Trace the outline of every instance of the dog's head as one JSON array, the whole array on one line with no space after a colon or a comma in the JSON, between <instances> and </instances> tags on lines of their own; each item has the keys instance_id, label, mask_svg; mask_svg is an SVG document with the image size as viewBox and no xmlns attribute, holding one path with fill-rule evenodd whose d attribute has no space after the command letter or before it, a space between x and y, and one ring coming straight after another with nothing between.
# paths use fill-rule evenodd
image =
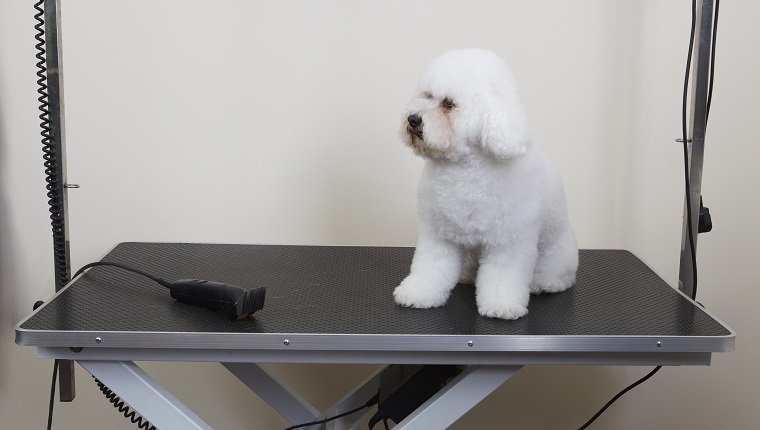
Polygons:
<instances>
[{"instance_id":1,"label":"dog's head","mask_svg":"<svg viewBox=\"0 0 760 430\"><path fill-rule=\"evenodd\" d=\"M419 83L419 93L408 105L401 133L405 141L418 155L429 158L456 160L469 155L480 154L500 159L507 159L523 155L529 148L526 118L515 88L512 76L505 62L491 52L478 49L467 49L448 52L433 61Z\"/></svg>"}]
</instances>

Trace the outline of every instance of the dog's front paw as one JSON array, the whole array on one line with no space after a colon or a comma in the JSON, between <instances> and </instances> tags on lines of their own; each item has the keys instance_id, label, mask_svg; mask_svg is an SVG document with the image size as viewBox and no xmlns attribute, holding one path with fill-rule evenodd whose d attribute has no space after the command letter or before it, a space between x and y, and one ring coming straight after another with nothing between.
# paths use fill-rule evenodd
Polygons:
<instances>
[{"instance_id":1,"label":"dog's front paw","mask_svg":"<svg viewBox=\"0 0 760 430\"><path fill-rule=\"evenodd\" d=\"M515 320L524 316L528 313L528 308L522 305L509 303L500 303L492 302L482 303L478 302L478 308L479 314L485 317L497 318L509 320Z\"/></svg>"},{"instance_id":2,"label":"dog's front paw","mask_svg":"<svg viewBox=\"0 0 760 430\"><path fill-rule=\"evenodd\" d=\"M477 287L476 294L476 302L478 309L480 315L487 317L514 320L524 316L528 313L528 306L530 298L529 286L520 282L520 280L509 279L506 277L498 278L491 276L482 276L479 272L480 283Z\"/></svg>"},{"instance_id":3,"label":"dog's front paw","mask_svg":"<svg viewBox=\"0 0 760 430\"><path fill-rule=\"evenodd\" d=\"M526 288L516 289L510 292L504 291L504 287L498 288L491 288L481 285L477 291L476 302L478 309L480 315L487 317L514 320L526 315L528 312L529 293Z\"/></svg>"},{"instance_id":4,"label":"dog's front paw","mask_svg":"<svg viewBox=\"0 0 760 430\"><path fill-rule=\"evenodd\" d=\"M422 308L430 308L443 306L449 298L449 289L443 289L432 281L414 274L411 274L403 280L399 286L395 288L393 295L396 303L405 307Z\"/></svg>"},{"instance_id":5,"label":"dog's front paw","mask_svg":"<svg viewBox=\"0 0 760 430\"><path fill-rule=\"evenodd\" d=\"M566 290L573 286L575 282L575 274L573 273L561 277L552 279L546 278L538 278L534 279L530 286L530 290L531 294L536 294L549 293L549 294L561 292Z\"/></svg>"}]
</instances>

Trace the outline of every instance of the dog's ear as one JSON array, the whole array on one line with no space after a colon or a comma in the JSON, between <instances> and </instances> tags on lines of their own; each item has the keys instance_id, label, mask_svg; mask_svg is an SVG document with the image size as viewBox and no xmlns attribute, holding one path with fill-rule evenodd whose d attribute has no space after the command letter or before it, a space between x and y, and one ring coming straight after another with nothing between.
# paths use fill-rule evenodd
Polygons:
<instances>
[{"instance_id":1,"label":"dog's ear","mask_svg":"<svg viewBox=\"0 0 760 430\"><path fill-rule=\"evenodd\" d=\"M526 153L530 146L530 141L527 129L527 120L522 107L518 102L510 103L505 103L493 97L486 101L487 107L483 123L480 142L484 150L498 159L508 159L520 156Z\"/></svg>"}]
</instances>

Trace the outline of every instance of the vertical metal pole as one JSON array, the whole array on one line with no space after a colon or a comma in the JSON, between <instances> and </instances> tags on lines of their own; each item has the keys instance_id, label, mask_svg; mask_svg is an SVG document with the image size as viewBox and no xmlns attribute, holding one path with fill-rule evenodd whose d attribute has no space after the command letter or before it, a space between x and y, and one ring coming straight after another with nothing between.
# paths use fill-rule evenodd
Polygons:
<instances>
[{"instance_id":1,"label":"vertical metal pole","mask_svg":"<svg viewBox=\"0 0 760 430\"><path fill-rule=\"evenodd\" d=\"M692 219L690 226L686 214L686 209L684 205L684 219L683 224L679 279L679 289L691 297L694 290L692 255L689 243L689 228L692 233L696 253L704 151L706 126L710 68L710 55L712 48L712 28L714 13L714 0L698 0L697 5L695 32L696 36L692 57L692 69L690 111L688 133L687 137L690 141L689 156L690 198Z\"/></svg>"},{"instance_id":2,"label":"vertical metal pole","mask_svg":"<svg viewBox=\"0 0 760 430\"><path fill-rule=\"evenodd\" d=\"M62 269L57 267L61 262L55 261L56 269L55 291L60 290L68 281L70 274L69 236L66 179L66 156L65 145L63 85L60 17L60 0L44 0L45 24L45 38L47 78L50 127L50 134L54 148L54 152L56 159L56 182L60 195L62 210L57 216L61 219L62 225L65 250L65 277L58 276ZM69 360L60 360L59 365L59 378L60 400L66 402L72 401L76 395L74 373L74 362Z\"/></svg>"}]
</instances>

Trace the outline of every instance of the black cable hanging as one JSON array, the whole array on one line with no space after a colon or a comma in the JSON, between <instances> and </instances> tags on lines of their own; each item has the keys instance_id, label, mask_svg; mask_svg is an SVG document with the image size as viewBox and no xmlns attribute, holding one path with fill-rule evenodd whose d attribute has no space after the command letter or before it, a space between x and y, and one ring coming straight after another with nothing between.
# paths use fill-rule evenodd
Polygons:
<instances>
[{"instance_id":1,"label":"black cable hanging","mask_svg":"<svg viewBox=\"0 0 760 430\"><path fill-rule=\"evenodd\" d=\"M691 298L695 301L697 290L697 270L696 253L692 229L691 192L691 187L689 175L688 145L687 136L687 126L686 121L688 93L691 68L691 62L696 30L696 0L692 0L690 37L684 81L682 100L682 137L684 160L685 186L685 195L687 211L688 238L692 262L693 290ZM710 110L713 90L714 72L718 19L720 0L715 0L714 13L712 25L712 32L708 90L705 124L706 125ZM656 366L652 371L621 391L611 399L593 416L578 429L585 430L617 400L631 390L654 376L663 366Z\"/></svg>"}]
</instances>

